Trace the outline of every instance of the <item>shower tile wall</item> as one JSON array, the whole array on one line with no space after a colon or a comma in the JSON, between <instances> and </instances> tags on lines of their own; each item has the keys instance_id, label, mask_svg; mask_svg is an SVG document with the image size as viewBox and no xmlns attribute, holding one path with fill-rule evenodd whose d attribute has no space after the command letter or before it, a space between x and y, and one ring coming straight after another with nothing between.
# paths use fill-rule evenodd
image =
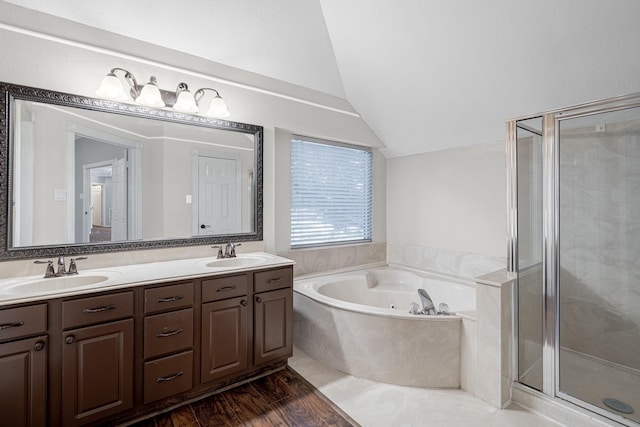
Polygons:
<instances>
[{"instance_id":1,"label":"shower tile wall","mask_svg":"<svg viewBox=\"0 0 640 427\"><path fill-rule=\"evenodd\" d=\"M640 370L640 132L630 129L629 123L606 124L606 133L593 133L593 129L575 129L562 132L560 149L561 175L560 249L561 257L561 345L566 348Z\"/></svg>"}]
</instances>

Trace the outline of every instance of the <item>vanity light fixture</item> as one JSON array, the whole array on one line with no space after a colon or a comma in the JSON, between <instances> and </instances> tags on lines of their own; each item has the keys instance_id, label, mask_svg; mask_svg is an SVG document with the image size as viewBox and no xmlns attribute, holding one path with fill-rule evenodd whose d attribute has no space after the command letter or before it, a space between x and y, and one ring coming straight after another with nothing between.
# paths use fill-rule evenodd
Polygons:
<instances>
[{"instance_id":1,"label":"vanity light fixture","mask_svg":"<svg viewBox=\"0 0 640 427\"><path fill-rule=\"evenodd\" d=\"M208 110L205 115L213 117L227 117L231 115L227 108L226 102L222 98L218 92L218 91L212 88L201 88L196 91L194 96L196 104L198 103L200 99L204 96L205 91L209 90L210 91L215 92L215 96L211 102Z\"/></svg>"},{"instance_id":2,"label":"vanity light fixture","mask_svg":"<svg viewBox=\"0 0 640 427\"><path fill-rule=\"evenodd\" d=\"M199 113L199 102L207 91L213 91L215 95L204 115L214 117L227 117L231 115L224 101L217 90L210 88L203 88L196 90L195 95L190 92L186 83L182 82L178 84L175 92L167 91L158 88L156 76L151 76L149 82L143 86L138 84L136 79L132 73L122 68L113 68L103 79L99 88L96 93L99 97L112 100L123 101L132 100L139 104L156 108L169 107L179 112L195 114ZM130 87L129 94L126 93L120 80L116 74L117 71L124 72L124 79Z\"/></svg>"}]
</instances>

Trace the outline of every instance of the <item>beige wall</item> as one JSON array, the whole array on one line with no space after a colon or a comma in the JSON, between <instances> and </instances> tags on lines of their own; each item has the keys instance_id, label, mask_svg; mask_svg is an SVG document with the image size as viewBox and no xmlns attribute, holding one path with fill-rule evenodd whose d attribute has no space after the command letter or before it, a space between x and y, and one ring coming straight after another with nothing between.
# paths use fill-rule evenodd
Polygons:
<instances>
[{"instance_id":1,"label":"beige wall","mask_svg":"<svg viewBox=\"0 0 640 427\"><path fill-rule=\"evenodd\" d=\"M471 253L492 257L506 257L506 183L504 142L470 147L452 149L412 156L388 159L387 166L387 238L388 243L438 248L451 251Z\"/></svg>"}]
</instances>

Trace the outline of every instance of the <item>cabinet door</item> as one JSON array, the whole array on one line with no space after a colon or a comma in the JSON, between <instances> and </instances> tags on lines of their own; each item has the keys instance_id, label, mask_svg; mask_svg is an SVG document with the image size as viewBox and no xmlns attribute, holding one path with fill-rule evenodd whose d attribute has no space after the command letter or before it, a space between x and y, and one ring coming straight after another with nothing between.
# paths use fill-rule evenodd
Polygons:
<instances>
[{"instance_id":1,"label":"cabinet door","mask_svg":"<svg viewBox=\"0 0 640 427\"><path fill-rule=\"evenodd\" d=\"M41 336L0 345L0 425L16 427L25 426L46 426L46 377L47 355L47 336Z\"/></svg>"},{"instance_id":2,"label":"cabinet door","mask_svg":"<svg viewBox=\"0 0 640 427\"><path fill-rule=\"evenodd\" d=\"M246 296L204 304L202 306L202 355L201 381L205 382L246 370L248 366L248 313Z\"/></svg>"},{"instance_id":3,"label":"cabinet door","mask_svg":"<svg viewBox=\"0 0 640 427\"><path fill-rule=\"evenodd\" d=\"M133 408L133 319L120 321L68 331L63 334L63 406L62 413L64 426L74 426L92 422L101 418Z\"/></svg>"},{"instance_id":4,"label":"cabinet door","mask_svg":"<svg viewBox=\"0 0 640 427\"><path fill-rule=\"evenodd\" d=\"M292 288L288 288L273 291L254 294L254 365L260 365L282 357L292 355L292 338L291 333L292 311Z\"/></svg>"}]
</instances>

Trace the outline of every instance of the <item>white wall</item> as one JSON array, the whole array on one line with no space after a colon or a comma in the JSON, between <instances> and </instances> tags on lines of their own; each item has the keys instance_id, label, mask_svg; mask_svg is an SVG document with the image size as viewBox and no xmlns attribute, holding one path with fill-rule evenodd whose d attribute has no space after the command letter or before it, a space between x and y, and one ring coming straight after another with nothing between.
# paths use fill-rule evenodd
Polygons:
<instances>
[{"instance_id":1,"label":"white wall","mask_svg":"<svg viewBox=\"0 0 640 427\"><path fill-rule=\"evenodd\" d=\"M410 245L442 249L449 251L478 254L489 257L506 257L506 171L504 142L463 148L459 148L405 157L392 158L387 161L387 240L389 244Z\"/></svg>"},{"instance_id":2,"label":"white wall","mask_svg":"<svg viewBox=\"0 0 640 427\"><path fill-rule=\"evenodd\" d=\"M276 227L276 219L288 214L288 206L275 206L276 196L290 189L275 186L275 128L283 128L299 134L377 147L383 145L366 124L345 100L279 81L221 65L182 53L102 31L89 27L11 5L0 1L0 81L32 86L93 97L102 78L112 67L120 67L130 70L141 80L146 80L151 74L157 76L160 88L173 90L181 80L187 82L192 90L202 87L215 87L225 99L232 114L230 120L264 126L264 242L258 248L275 251L275 242L287 239L289 228ZM115 262L136 262L136 253L128 257L95 254L91 257L93 261L84 263L85 269ZM200 250L179 249L152 252L170 259L192 256ZM40 269L28 265L23 260L17 269L3 268L3 275L14 271L39 273ZM384 207L378 217L379 226L376 238L384 242ZM207 246L201 246L202 257L208 255L213 251ZM376 196L384 206L384 185ZM255 249L257 245L242 245L241 251ZM143 261L156 261L146 252ZM280 169L279 174L289 172ZM45 27L47 34L40 32Z\"/></svg>"},{"instance_id":3,"label":"white wall","mask_svg":"<svg viewBox=\"0 0 640 427\"><path fill-rule=\"evenodd\" d=\"M140 80L156 75L161 88L172 89L181 81L187 82L192 90L209 85L218 89L227 102L234 121L257 124L264 126L264 241L257 248L287 254L289 250L289 189L288 142L292 133L381 148L381 142L345 100L214 63L195 57L17 7L0 1L0 58L0 81L10 82L89 96L93 96L102 77L113 67L129 68ZM499 143L386 160L378 151L374 151L374 241L372 245L341 248L328 256L324 251L300 254L300 259L334 258L336 262L318 264L316 268L340 267L343 262L360 263L384 260L386 242L466 252L494 257L504 257L506 236L505 191L505 165L503 144ZM192 256L200 250L175 249L154 252L170 258ZM136 256L93 255L92 259L100 266L100 260L114 259L135 262ZM204 257L212 250L205 246L200 249ZM147 254L144 261L157 260ZM242 251L257 245L243 245ZM41 33L40 28L47 28L48 35Z\"/></svg>"}]
</instances>

